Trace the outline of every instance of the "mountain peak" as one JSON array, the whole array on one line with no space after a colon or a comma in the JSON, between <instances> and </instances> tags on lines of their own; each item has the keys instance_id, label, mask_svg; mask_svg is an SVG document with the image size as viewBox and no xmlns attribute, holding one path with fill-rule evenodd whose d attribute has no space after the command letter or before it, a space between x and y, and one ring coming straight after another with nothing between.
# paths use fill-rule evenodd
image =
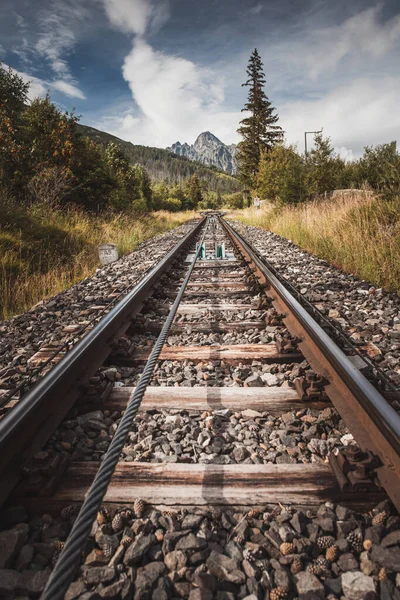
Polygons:
<instances>
[{"instance_id":1,"label":"mountain peak","mask_svg":"<svg viewBox=\"0 0 400 600\"><path fill-rule=\"evenodd\" d=\"M235 160L235 153L236 147L234 144L227 146L213 134L208 131L200 133L193 145L177 142L167 149L179 155L184 156L192 160L198 161L208 166L214 166L230 174L237 174L237 164Z\"/></svg>"}]
</instances>

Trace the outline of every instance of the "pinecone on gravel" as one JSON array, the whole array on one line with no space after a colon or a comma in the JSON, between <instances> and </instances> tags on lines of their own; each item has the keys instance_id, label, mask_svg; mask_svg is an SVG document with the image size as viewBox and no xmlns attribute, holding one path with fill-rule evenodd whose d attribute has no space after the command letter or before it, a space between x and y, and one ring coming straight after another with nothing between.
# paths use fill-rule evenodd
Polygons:
<instances>
[{"instance_id":1,"label":"pinecone on gravel","mask_svg":"<svg viewBox=\"0 0 400 600\"><path fill-rule=\"evenodd\" d=\"M288 588L285 586L279 586L271 590L269 597L270 597L270 600L287 600L289 592Z\"/></svg>"},{"instance_id":2,"label":"pinecone on gravel","mask_svg":"<svg viewBox=\"0 0 400 600\"><path fill-rule=\"evenodd\" d=\"M63 548L65 544L65 542L61 541L56 541L52 543L53 550L53 554L51 560L52 567L54 568L59 558Z\"/></svg>"},{"instance_id":3,"label":"pinecone on gravel","mask_svg":"<svg viewBox=\"0 0 400 600\"><path fill-rule=\"evenodd\" d=\"M66 521L67 521L71 518L77 515L80 509L79 506L75 505L71 505L64 507L61 511L61 518Z\"/></svg>"},{"instance_id":4,"label":"pinecone on gravel","mask_svg":"<svg viewBox=\"0 0 400 600\"><path fill-rule=\"evenodd\" d=\"M108 510L104 507L101 507L98 512L97 515L97 523L100 525L106 524L109 518L109 514Z\"/></svg>"},{"instance_id":5,"label":"pinecone on gravel","mask_svg":"<svg viewBox=\"0 0 400 600\"><path fill-rule=\"evenodd\" d=\"M372 524L373 526L377 525L384 524L387 517L388 516L386 512L384 511L377 513L372 519Z\"/></svg>"},{"instance_id":6,"label":"pinecone on gravel","mask_svg":"<svg viewBox=\"0 0 400 600\"><path fill-rule=\"evenodd\" d=\"M372 548L373 544L371 540L367 539L365 541L364 539L363 546L364 550L369 552Z\"/></svg>"},{"instance_id":7,"label":"pinecone on gravel","mask_svg":"<svg viewBox=\"0 0 400 600\"><path fill-rule=\"evenodd\" d=\"M309 565L306 570L309 573L318 577L319 576L325 576L329 575L329 570L326 566L319 564L316 563Z\"/></svg>"},{"instance_id":8,"label":"pinecone on gravel","mask_svg":"<svg viewBox=\"0 0 400 600\"><path fill-rule=\"evenodd\" d=\"M327 550L330 546L334 545L336 541L334 537L332 536L322 536L318 538L317 543L318 547L323 550Z\"/></svg>"},{"instance_id":9,"label":"pinecone on gravel","mask_svg":"<svg viewBox=\"0 0 400 600\"><path fill-rule=\"evenodd\" d=\"M281 554L285 556L294 552L294 546L293 544L288 542L285 542L280 545L280 550Z\"/></svg>"},{"instance_id":10,"label":"pinecone on gravel","mask_svg":"<svg viewBox=\"0 0 400 600\"><path fill-rule=\"evenodd\" d=\"M104 555L106 559L110 559L113 555L114 551L114 549L112 545L106 542L101 546Z\"/></svg>"},{"instance_id":11,"label":"pinecone on gravel","mask_svg":"<svg viewBox=\"0 0 400 600\"><path fill-rule=\"evenodd\" d=\"M155 536L157 541L160 542L162 542L164 538L164 531L161 529L157 529L155 532Z\"/></svg>"},{"instance_id":12,"label":"pinecone on gravel","mask_svg":"<svg viewBox=\"0 0 400 600\"><path fill-rule=\"evenodd\" d=\"M385 568L383 567L382 567L379 572L378 575L378 579L379 581L383 581L387 579L387 572Z\"/></svg>"},{"instance_id":13,"label":"pinecone on gravel","mask_svg":"<svg viewBox=\"0 0 400 600\"><path fill-rule=\"evenodd\" d=\"M327 559L325 557L321 556L315 560L315 564L322 567L329 569L329 563Z\"/></svg>"},{"instance_id":14,"label":"pinecone on gravel","mask_svg":"<svg viewBox=\"0 0 400 600\"><path fill-rule=\"evenodd\" d=\"M353 531L348 535L347 540L349 543L354 552L359 553L363 550L362 537L361 531L357 529Z\"/></svg>"},{"instance_id":15,"label":"pinecone on gravel","mask_svg":"<svg viewBox=\"0 0 400 600\"><path fill-rule=\"evenodd\" d=\"M290 569L292 574L297 574L302 571L303 567L303 565L302 561L300 557L295 557L295 558L292 563Z\"/></svg>"},{"instance_id":16,"label":"pinecone on gravel","mask_svg":"<svg viewBox=\"0 0 400 600\"><path fill-rule=\"evenodd\" d=\"M132 543L133 540L134 539L128 536L124 536L121 540L121 545L126 548Z\"/></svg>"},{"instance_id":17,"label":"pinecone on gravel","mask_svg":"<svg viewBox=\"0 0 400 600\"><path fill-rule=\"evenodd\" d=\"M335 562L337 559L339 555L338 547L336 545L332 545L326 550L325 557L327 561L331 562Z\"/></svg>"},{"instance_id":18,"label":"pinecone on gravel","mask_svg":"<svg viewBox=\"0 0 400 600\"><path fill-rule=\"evenodd\" d=\"M53 543L52 545L55 552L57 551L61 551L63 548L66 542L58 540L54 542Z\"/></svg>"},{"instance_id":19,"label":"pinecone on gravel","mask_svg":"<svg viewBox=\"0 0 400 600\"><path fill-rule=\"evenodd\" d=\"M136 499L134 502L134 511L135 515L137 518L141 518L144 512L145 508L145 504L144 500L140 499Z\"/></svg>"},{"instance_id":20,"label":"pinecone on gravel","mask_svg":"<svg viewBox=\"0 0 400 600\"><path fill-rule=\"evenodd\" d=\"M124 521L123 516L121 513L117 513L114 517L112 521L112 528L114 532L118 532L122 529L124 525Z\"/></svg>"}]
</instances>

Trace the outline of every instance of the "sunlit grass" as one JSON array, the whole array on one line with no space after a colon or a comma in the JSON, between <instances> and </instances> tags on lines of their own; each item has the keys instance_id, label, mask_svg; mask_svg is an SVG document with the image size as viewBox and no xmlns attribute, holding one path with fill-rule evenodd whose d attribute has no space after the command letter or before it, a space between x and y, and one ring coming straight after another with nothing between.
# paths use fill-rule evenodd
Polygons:
<instances>
[{"instance_id":1,"label":"sunlit grass","mask_svg":"<svg viewBox=\"0 0 400 600\"><path fill-rule=\"evenodd\" d=\"M247 224L262 227L289 239L299 246L338 267L386 289L400 292L400 199L389 201L371 197L369 193L363 194L348 194L329 199L305 203L294 206L278 206L266 203L259 211L253 208L232 212L231 215Z\"/></svg>"},{"instance_id":2,"label":"sunlit grass","mask_svg":"<svg viewBox=\"0 0 400 600\"><path fill-rule=\"evenodd\" d=\"M76 209L63 210L40 205L25 208L3 200L0 204L0 319L8 318L16 314L23 312L42 299L55 294L84 278L91 275L99 265L98 252L98 244L111 242L116 244L120 255L130 252L142 241L175 227L195 216L194 212L169 213L165 211L160 211L147 216L121 215L93 216Z\"/></svg>"}]
</instances>

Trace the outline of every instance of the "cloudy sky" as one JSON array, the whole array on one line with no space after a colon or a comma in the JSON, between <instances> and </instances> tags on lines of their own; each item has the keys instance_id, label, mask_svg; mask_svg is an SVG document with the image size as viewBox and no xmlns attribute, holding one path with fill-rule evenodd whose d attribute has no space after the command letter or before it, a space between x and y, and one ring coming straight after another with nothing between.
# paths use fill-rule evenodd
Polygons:
<instances>
[{"instance_id":1,"label":"cloudy sky","mask_svg":"<svg viewBox=\"0 0 400 600\"><path fill-rule=\"evenodd\" d=\"M364 147L400 138L400 5L399 0L245 0L14 0L0 0L0 60L18 71L31 81L31 96L42 95L49 89L53 99L64 109L75 107L83 123L102 129L134 143L164 147L178 140L192 143L200 132L209 130L228 144L239 141L236 131L247 90L241 86L250 52L257 46L263 60L267 79L266 92L277 109L288 140L303 150L304 131L322 128L343 156L358 156Z\"/></svg>"}]
</instances>

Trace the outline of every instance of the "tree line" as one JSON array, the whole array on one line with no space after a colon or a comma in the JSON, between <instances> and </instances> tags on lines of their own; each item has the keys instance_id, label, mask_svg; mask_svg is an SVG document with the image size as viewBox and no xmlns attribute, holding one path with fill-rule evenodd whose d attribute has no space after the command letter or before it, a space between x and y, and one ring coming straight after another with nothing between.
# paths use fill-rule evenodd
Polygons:
<instances>
[{"instance_id":1,"label":"tree line","mask_svg":"<svg viewBox=\"0 0 400 600\"><path fill-rule=\"evenodd\" d=\"M170 174L168 181L152 181L147 169L138 162L134 163L121 145L115 142L99 143L82 134L78 124L79 118L72 112L62 112L51 100L50 95L28 102L29 85L13 69L6 69L0 64L0 200L14 201L19 204L37 202L61 206L77 206L85 210L99 212L106 210L139 213L162 209L174 211L192 209L215 202L222 203L221 191L233 192L241 187L238 181L209 169L204 169L197 173L196 164L187 171L188 177L173 179ZM215 190L208 190L208 184L212 181ZM221 181L221 186L216 185L216 181Z\"/></svg>"},{"instance_id":2,"label":"tree line","mask_svg":"<svg viewBox=\"0 0 400 600\"><path fill-rule=\"evenodd\" d=\"M278 123L279 116L264 91L266 81L262 61L256 48L250 58L247 70L247 79L243 86L249 87L248 100L243 109L248 115L242 120L238 131L243 139L238 145L239 178L248 189L264 198L285 203L295 203L329 193L336 189L359 188L366 187L375 191L385 198L394 198L400 194L400 156L395 142L365 148L362 158L352 161L345 161L335 152L330 140L321 133L315 135L313 149L306 155L299 153L296 147L285 143L283 130Z\"/></svg>"}]
</instances>

